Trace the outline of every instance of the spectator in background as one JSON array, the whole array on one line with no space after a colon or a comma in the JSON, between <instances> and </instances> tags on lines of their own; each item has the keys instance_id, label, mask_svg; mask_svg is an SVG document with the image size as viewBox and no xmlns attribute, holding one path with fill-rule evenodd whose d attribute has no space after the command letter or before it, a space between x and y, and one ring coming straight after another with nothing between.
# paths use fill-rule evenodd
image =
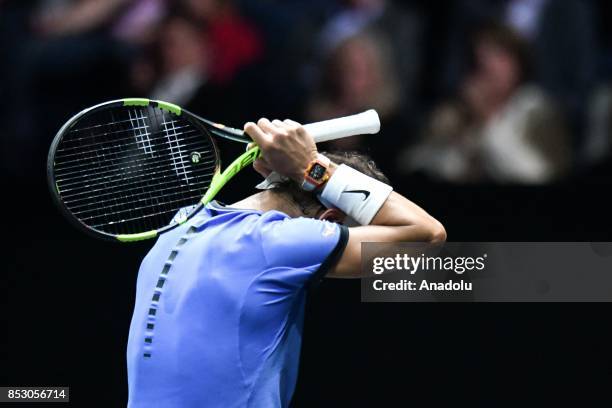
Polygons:
<instances>
[{"instance_id":1,"label":"spectator in background","mask_svg":"<svg viewBox=\"0 0 612 408\"><path fill-rule=\"evenodd\" d=\"M108 0L103 2L94 0L81 0L63 1L59 2L50 0L44 0L39 2L39 11L34 20L37 32L47 37L55 37L73 35L91 31L102 28L107 24L127 5L133 1L129 0Z\"/></svg>"},{"instance_id":2,"label":"spectator in background","mask_svg":"<svg viewBox=\"0 0 612 408\"><path fill-rule=\"evenodd\" d=\"M57 37L75 35L108 28L113 38L128 43L140 44L151 38L158 24L165 14L167 6L170 0L81 0L62 2L46 0L40 2L39 12L34 21L37 31L48 37Z\"/></svg>"},{"instance_id":3,"label":"spectator in background","mask_svg":"<svg viewBox=\"0 0 612 408\"><path fill-rule=\"evenodd\" d=\"M8 57L1 61L10 65L8 75L10 79L4 97L12 102L7 114L7 143L26 149L31 154L43 154L61 122L84 107L101 101L125 96L128 75L126 74L134 49L145 35L144 31L153 32L155 23L163 16L165 0L60 0L21 1L15 0L6 5L11 16L11 22L2 22L2 34L8 35L6 42ZM14 151L10 161L24 156ZM10 163L9 167L19 169L22 163ZM120 28L130 26L130 34ZM19 172L30 171L28 165Z\"/></svg>"},{"instance_id":4,"label":"spectator in background","mask_svg":"<svg viewBox=\"0 0 612 408\"><path fill-rule=\"evenodd\" d=\"M371 32L364 32L344 40L330 53L323 69L322 79L308 106L308 116L310 120L316 121L353 114L371 108L376 109L380 115L383 129L380 134L342 139L331 142L334 148L346 150L363 149L369 147L374 158L383 162L387 154L394 154L393 148L398 142L391 139L397 135L401 135L404 130L401 118L399 80L396 73L391 51L381 39Z\"/></svg>"},{"instance_id":5,"label":"spectator in background","mask_svg":"<svg viewBox=\"0 0 612 408\"><path fill-rule=\"evenodd\" d=\"M443 104L435 110L424 133L424 139L421 145L404 153L399 164L404 171L422 170L437 178L453 182L469 182L492 181L503 183L543 184L558 179L566 173L570 159L570 149L566 130L559 115L551 102L540 88L528 81L531 66L527 44L512 30L502 25L492 24L478 30L473 40L471 69L461 82L460 92L455 101Z\"/></svg>"},{"instance_id":6,"label":"spectator in background","mask_svg":"<svg viewBox=\"0 0 612 408\"><path fill-rule=\"evenodd\" d=\"M330 53L325 65L321 83L309 109L311 117L315 119L326 119L355 113L368 108L376 108L381 116L386 117L392 115L397 108L400 96L398 92L398 80L389 50L380 39L371 33L361 33L345 40Z\"/></svg>"},{"instance_id":7,"label":"spectator in background","mask_svg":"<svg viewBox=\"0 0 612 408\"><path fill-rule=\"evenodd\" d=\"M205 115L223 123L239 123L239 102L234 92L241 89L239 81L234 78L247 61L241 50L253 50L248 46L218 53L218 49L223 46L223 42L238 41L233 37L219 37L219 31L215 29L225 25L224 20L232 27L233 16L227 21L221 16L219 25L214 21L216 15L230 13L228 1L203 1L197 4L200 9L195 10L195 2L185 1L177 2L169 11L168 15L160 25L155 38L135 60L131 72L133 94L147 95L152 98L172 102L194 112L205 112ZM212 19L209 24L204 16Z\"/></svg>"},{"instance_id":8,"label":"spectator in background","mask_svg":"<svg viewBox=\"0 0 612 408\"><path fill-rule=\"evenodd\" d=\"M167 15L169 6L172 0L133 0L112 26L112 34L117 38L128 43L139 45L145 44L155 37L155 33L164 17Z\"/></svg>"},{"instance_id":9,"label":"spectator in background","mask_svg":"<svg viewBox=\"0 0 612 408\"><path fill-rule=\"evenodd\" d=\"M582 0L468 0L456 2L451 14L452 18L450 26L449 54L444 62L444 80L440 82L445 86L444 93L453 93L464 74L466 67L464 56L469 43L469 34L472 27L480 25L484 21L495 19L515 29L524 39L530 43L533 51L533 78L550 96L556 100L568 116L574 131L580 129L584 122L585 103L596 81L597 43L595 39L595 22L590 2Z\"/></svg>"},{"instance_id":10,"label":"spectator in background","mask_svg":"<svg viewBox=\"0 0 612 408\"><path fill-rule=\"evenodd\" d=\"M146 95L178 104L189 110L201 113L220 122L230 124L243 123L249 118L245 114L253 115L252 106L244 96L248 93L250 71L256 68L263 51L263 44L257 31L248 20L240 16L232 0L168 0L170 7L154 38L138 48L140 52L134 53L131 75L132 94Z\"/></svg>"},{"instance_id":11,"label":"spectator in background","mask_svg":"<svg viewBox=\"0 0 612 408\"><path fill-rule=\"evenodd\" d=\"M157 43L160 67L160 74L152 88L150 95L154 99L172 102L182 106L188 105L200 88L206 84L209 61L207 45L202 27L195 21L185 16L171 14L161 26Z\"/></svg>"},{"instance_id":12,"label":"spectator in background","mask_svg":"<svg viewBox=\"0 0 612 408\"><path fill-rule=\"evenodd\" d=\"M210 47L210 55L209 76L211 82L221 85L227 85L238 76L241 70L259 61L263 54L263 43L259 33L252 23L240 15L237 8L232 0L183 0L194 17L207 26L207 41Z\"/></svg>"},{"instance_id":13,"label":"spectator in background","mask_svg":"<svg viewBox=\"0 0 612 408\"><path fill-rule=\"evenodd\" d=\"M402 79L395 84L398 90L399 103L406 112L412 112L416 107L416 100L423 61L423 16L413 6L387 0L343 0L344 6L323 28L320 35L319 46L324 56L333 52L346 40L354 36L367 31L376 33L380 40L389 50L396 74Z\"/></svg>"}]
</instances>

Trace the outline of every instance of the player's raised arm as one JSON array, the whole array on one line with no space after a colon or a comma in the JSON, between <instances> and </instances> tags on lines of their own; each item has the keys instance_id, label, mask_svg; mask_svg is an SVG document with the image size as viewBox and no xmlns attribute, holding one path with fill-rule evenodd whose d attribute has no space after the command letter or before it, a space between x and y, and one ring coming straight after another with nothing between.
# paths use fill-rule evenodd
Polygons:
<instances>
[{"instance_id":1,"label":"player's raised arm","mask_svg":"<svg viewBox=\"0 0 612 408\"><path fill-rule=\"evenodd\" d=\"M316 146L306 131L295 122L268 121L264 119L259 121L257 125L250 123L245 126L245 130L260 146L263 152L262 157L255 164L255 168L265 176L274 171L291 178L305 189L317 195L319 200L329 209L340 210L362 226L349 228L349 237L347 245L339 261L330 271L329 277L360 277L361 242L416 242L437 243L446 240L446 233L442 224L413 202L393 191L392 187L345 164L338 165L325 157L317 155Z\"/></svg>"},{"instance_id":2,"label":"player's raised arm","mask_svg":"<svg viewBox=\"0 0 612 408\"><path fill-rule=\"evenodd\" d=\"M375 207L371 210L377 212L369 225L349 228L349 237L347 245L340 260L327 276L331 277L360 277L361 257L361 242L421 242L434 244L446 241L446 232L442 224L417 205L399 194L391 192L377 211ZM362 177L370 177L361 174ZM338 205L342 205L341 200Z\"/></svg>"}]
</instances>

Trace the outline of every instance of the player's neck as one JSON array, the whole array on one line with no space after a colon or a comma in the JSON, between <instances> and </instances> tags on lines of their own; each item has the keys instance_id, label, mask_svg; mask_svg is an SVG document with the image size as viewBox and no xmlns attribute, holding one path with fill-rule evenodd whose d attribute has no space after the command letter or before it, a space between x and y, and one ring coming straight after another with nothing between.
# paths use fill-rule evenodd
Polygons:
<instances>
[{"instance_id":1,"label":"player's neck","mask_svg":"<svg viewBox=\"0 0 612 408\"><path fill-rule=\"evenodd\" d=\"M257 193L246 198L231 205L234 208L258 210L264 212L273 210L280 211L292 217L298 217L303 215L296 206L286 201L286 198L279 194L269 191L262 191L264 192Z\"/></svg>"}]
</instances>

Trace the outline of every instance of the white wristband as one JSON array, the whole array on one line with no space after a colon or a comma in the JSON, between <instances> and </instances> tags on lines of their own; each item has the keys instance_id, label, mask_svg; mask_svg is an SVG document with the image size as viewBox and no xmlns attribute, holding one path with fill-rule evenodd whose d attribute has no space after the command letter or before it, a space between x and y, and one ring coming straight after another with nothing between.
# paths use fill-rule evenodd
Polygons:
<instances>
[{"instance_id":1,"label":"white wristband","mask_svg":"<svg viewBox=\"0 0 612 408\"><path fill-rule=\"evenodd\" d=\"M356 221L361 225L368 225L380 209L393 190L392 187L386 184L364 174L343 164L336 168L336 169L319 196L320 201L327 207L335 207L341 210Z\"/></svg>"}]
</instances>

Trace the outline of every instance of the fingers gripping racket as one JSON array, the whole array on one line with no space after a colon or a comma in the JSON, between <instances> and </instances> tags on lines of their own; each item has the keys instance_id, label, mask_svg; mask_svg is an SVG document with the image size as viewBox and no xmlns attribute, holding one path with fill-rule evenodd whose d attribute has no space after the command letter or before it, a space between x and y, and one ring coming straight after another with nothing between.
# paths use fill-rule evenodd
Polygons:
<instances>
[{"instance_id":1,"label":"fingers gripping racket","mask_svg":"<svg viewBox=\"0 0 612 408\"><path fill-rule=\"evenodd\" d=\"M130 242L152 238L183 223L213 199L222 187L238 172L260 156L260 149L255 146L237 158L222 173L218 148L211 136L219 137L247 144L253 141L242 131L214 123L169 103L145 99L133 98L103 103L80 112L72 118L60 129L51 146L47 163L48 180L53 197L64 214L79 228L98 237L125 242ZM304 126L316 143L359 134L377 133L380 127L378 116L375 111L371 110L360 114ZM192 210L183 210L175 217L179 210L197 204Z\"/></svg>"}]
</instances>

